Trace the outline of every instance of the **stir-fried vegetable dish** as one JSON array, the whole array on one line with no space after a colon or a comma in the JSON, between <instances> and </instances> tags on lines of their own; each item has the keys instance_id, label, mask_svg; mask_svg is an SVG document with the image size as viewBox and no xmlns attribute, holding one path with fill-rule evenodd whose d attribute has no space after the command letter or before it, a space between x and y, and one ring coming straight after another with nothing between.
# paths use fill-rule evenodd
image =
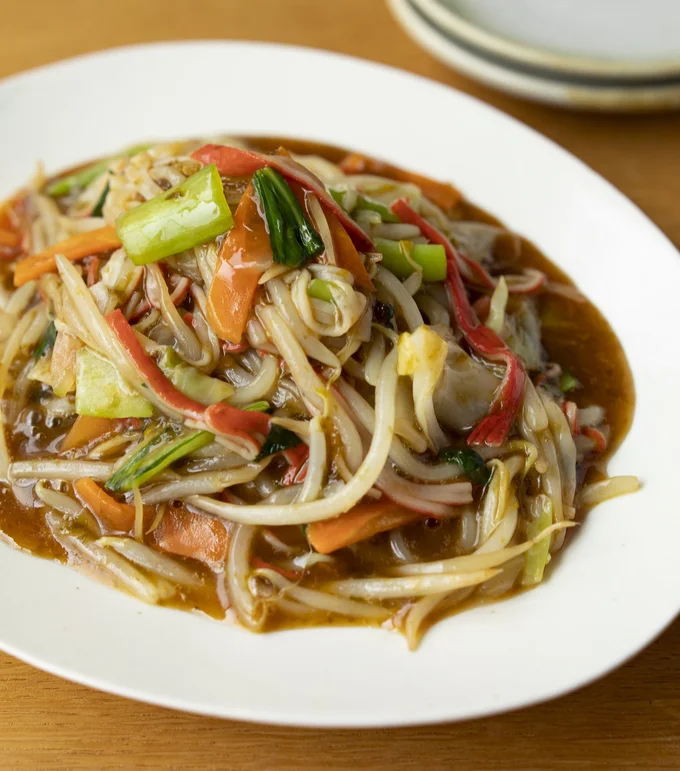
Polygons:
<instances>
[{"instance_id":1,"label":"stir-fried vegetable dish","mask_svg":"<svg viewBox=\"0 0 680 771\"><path fill-rule=\"evenodd\" d=\"M39 175L0 205L0 393L4 396L0 437L0 537L10 545L75 566L149 603L193 609L260 631L292 625L363 622L401 630L413 648L431 622L454 610L542 583L580 513L606 498L638 489L636 477L606 477L605 460L628 429L633 401L632 381L623 353L608 325L566 277L526 242L465 201L455 187L365 156L301 142L231 138L209 143L192 140L139 146L51 178Z\"/></svg>"}]
</instances>

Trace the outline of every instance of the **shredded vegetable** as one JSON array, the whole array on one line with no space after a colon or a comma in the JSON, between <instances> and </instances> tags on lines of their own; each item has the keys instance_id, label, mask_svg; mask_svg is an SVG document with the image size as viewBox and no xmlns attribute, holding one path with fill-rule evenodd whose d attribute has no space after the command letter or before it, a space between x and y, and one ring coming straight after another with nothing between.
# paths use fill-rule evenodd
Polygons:
<instances>
[{"instance_id":1,"label":"shredded vegetable","mask_svg":"<svg viewBox=\"0 0 680 771\"><path fill-rule=\"evenodd\" d=\"M147 602L190 609L261 632L293 624L345 623L350 619L401 630L412 649L432 623L449 612L542 583L571 526L593 505L639 488L637 477L606 477L607 452L622 439L633 400L632 382L617 340L576 288L552 280L558 273L538 259L525 241L464 200L453 186L373 158L298 142L282 148L269 138L224 138L221 145L194 139L154 143L45 180L40 175L0 205L0 491L4 495L0 540L85 569Z\"/></svg>"}]
</instances>

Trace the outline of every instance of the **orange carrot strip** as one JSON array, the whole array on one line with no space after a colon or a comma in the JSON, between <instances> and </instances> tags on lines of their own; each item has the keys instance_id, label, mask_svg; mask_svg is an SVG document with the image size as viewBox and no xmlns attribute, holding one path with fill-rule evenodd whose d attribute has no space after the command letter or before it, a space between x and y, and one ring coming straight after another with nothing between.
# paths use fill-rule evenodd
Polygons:
<instances>
[{"instance_id":1,"label":"orange carrot strip","mask_svg":"<svg viewBox=\"0 0 680 771\"><path fill-rule=\"evenodd\" d=\"M370 174L386 177L399 181L412 183L420 187L424 195L443 210L448 211L457 205L462 199L461 193L449 183L440 182L419 174L405 170L391 164L357 153L352 153L345 157L339 165L346 174Z\"/></svg>"},{"instance_id":2,"label":"orange carrot strip","mask_svg":"<svg viewBox=\"0 0 680 771\"><path fill-rule=\"evenodd\" d=\"M12 231L0 228L0 246L4 247L13 248L17 247L19 245L21 238L19 234Z\"/></svg>"},{"instance_id":3,"label":"orange carrot strip","mask_svg":"<svg viewBox=\"0 0 680 771\"><path fill-rule=\"evenodd\" d=\"M18 287L46 273L56 272L56 255L61 254L71 261L75 261L88 256L114 251L120 247L121 243L116 234L115 228L107 226L96 230L80 233L37 253L22 259L16 266L14 277L14 285Z\"/></svg>"},{"instance_id":4,"label":"orange carrot strip","mask_svg":"<svg viewBox=\"0 0 680 771\"><path fill-rule=\"evenodd\" d=\"M223 522L208 515L190 511L184 507L178 508L169 507L160 523L153 533L153 537L157 546L162 550L174 554L199 560L203 562L212 563L223 561L226 557L229 540L228 532Z\"/></svg>"},{"instance_id":5,"label":"orange carrot strip","mask_svg":"<svg viewBox=\"0 0 680 771\"><path fill-rule=\"evenodd\" d=\"M375 291L373 284L365 267L351 238L334 213L326 209L325 213L335 248L335 259L338 266L350 272L355 278L359 286L369 292Z\"/></svg>"},{"instance_id":6,"label":"orange carrot strip","mask_svg":"<svg viewBox=\"0 0 680 771\"><path fill-rule=\"evenodd\" d=\"M61 452L84 447L94 440L101 437L115 429L118 421L114 419L85 416L78 416L73 425L64 439L60 448Z\"/></svg>"},{"instance_id":7,"label":"orange carrot strip","mask_svg":"<svg viewBox=\"0 0 680 771\"><path fill-rule=\"evenodd\" d=\"M394 504L389 501L379 503L361 504L333 519L312 523L307 526L306 533L310 545L319 553L327 554L371 537L377 534L409 523L423 517L421 514Z\"/></svg>"},{"instance_id":8,"label":"orange carrot strip","mask_svg":"<svg viewBox=\"0 0 680 771\"><path fill-rule=\"evenodd\" d=\"M14 209L17 202L17 198L9 198L0 202L0 228L11 231L15 230L13 219Z\"/></svg>"},{"instance_id":9,"label":"orange carrot strip","mask_svg":"<svg viewBox=\"0 0 680 771\"><path fill-rule=\"evenodd\" d=\"M241 342L259 280L271 257L271 247L268 234L254 198L252 185L248 186L236 210L234 217L234 225L225 238L220 249L218 265L210 289L208 300L208 314L211 325L221 339L236 344Z\"/></svg>"},{"instance_id":10,"label":"orange carrot strip","mask_svg":"<svg viewBox=\"0 0 680 771\"><path fill-rule=\"evenodd\" d=\"M75 490L82 503L95 515L106 528L116 531L129 532L135 524L135 507L129 504L119 502L107 493L91 478L83 478L74 483Z\"/></svg>"}]
</instances>

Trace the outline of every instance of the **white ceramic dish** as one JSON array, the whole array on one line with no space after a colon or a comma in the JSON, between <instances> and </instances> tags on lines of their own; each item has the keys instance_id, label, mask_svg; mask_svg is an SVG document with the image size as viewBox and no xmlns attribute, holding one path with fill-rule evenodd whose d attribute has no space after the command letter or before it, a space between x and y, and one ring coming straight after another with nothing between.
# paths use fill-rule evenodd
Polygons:
<instances>
[{"instance_id":1,"label":"white ceramic dish","mask_svg":"<svg viewBox=\"0 0 680 771\"><path fill-rule=\"evenodd\" d=\"M230 718L286 724L325 726L391 726L468 718L511 709L556 696L599 677L640 650L672 620L680 608L675 438L680 423L676 404L680 378L676 331L680 325L680 262L673 246L634 205L579 161L533 131L480 102L435 83L379 65L322 52L252 43L217 42L154 45L110 51L71 60L14 77L0 85L0 197L24 182L39 157L55 170L147 137L221 132L302 135L370 152L436 177L454 180L467 195L529 237L577 280L604 312L623 342L637 382L638 402L633 428L611 465L614 473L638 473L645 484L640 494L611 501L592 512L544 585L517 598L450 618L428 634L417 653L409 653L399 634L368 628L311 629L260 636L179 611L149 607L63 567L0 546L0 648L52 673L107 691L184 710ZM271 89L273 71L279 83L305 82L304 94L314 94L314 109L296 110L289 89Z\"/></svg>"},{"instance_id":2,"label":"white ceramic dish","mask_svg":"<svg viewBox=\"0 0 680 771\"><path fill-rule=\"evenodd\" d=\"M680 76L680 4L675 0L566 0L433 0L413 0L414 4L440 27L470 44L521 64L550 69L567 74L601 78L655 79Z\"/></svg>"},{"instance_id":3,"label":"white ceramic dish","mask_svg":"<svg viewBox=\"0 0 680 771\"><path fill-rule=\"evenodd\" d=\"M680 105L680 78L646 82L602 81L573 77L569 78L557 73L516 65L511 61L492 55L480 48L471 47L439 26L415 5L421 5L422 0L386 0L396 19L410 36L436 58L448 66L480 82L515 96L569 108L616 112L638 112L677 109Z\"/></svg>"}]
</instances>

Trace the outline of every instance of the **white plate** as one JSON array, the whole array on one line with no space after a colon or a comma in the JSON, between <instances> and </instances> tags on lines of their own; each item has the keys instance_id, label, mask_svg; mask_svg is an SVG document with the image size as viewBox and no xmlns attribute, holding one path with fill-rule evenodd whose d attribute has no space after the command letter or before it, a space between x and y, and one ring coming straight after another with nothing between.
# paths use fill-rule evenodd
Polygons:
<instances>
[{"instance_id":1,"label":"white plate","mask_svg":"<svg viewBox=\"0 0 680 771\"><path fill-rule=\"evenodd\" d=\"M680 571L677 558L680 528L677 510L678 356L680 262L673 246L635 206L583 164L543 137L486 105L443 86L385 67L329 53L252 43L218 42L142 46L88 55L11 78L0 85L0 196L24 182L41 156L52 171L148 137L201 135L219 132L278 134L310 137L372 153L433 176L453 180L470 197L526 235L572 275L606 315L623 342L636 379L639 400L632 430L612 464L612 472L640 474L645 486L639 494L611 501L591 513L544 586L511 600L452 617L429 632L417 653L409 653L400 635L370 628L323 628L258 636L187 613L147 606L61 566L0 547L0 648L48 671L103 690L175 708L236 719L314 726L389 726L460 719L503 711L554 697L599 677L640 650L673 619L680 607Z\"/></svg>"},{"instance_id":2,"label":"white plate","mask_svg":"<svg viewBox=\"0 0 680 771\"><path fill-rule=\"evenodd\" d=\"M601 81L565 76L548 70L533 69L493 55L483 49L468 45L457 37L445 31L415 5L423 5L423 0L386 0L395 17L407 33L432 55L447 65L485 84L516 96L571 108L618 112L629 112L676 109L680 106L680 78L647 82Z\"/></svg>"},{"instance_id":3,"label":"white plate","mask_svg":"<svg viewBox=\"0 0 680 771\"><path fill-rule=\"evenodd\" d=\"M675 0L576 0L413 0L414 4L444 29L470 44L525 65L552 69L571 75L577 74L602 78L651 78L680 77L680 4Z\"/></svg>"}]
</instances>

